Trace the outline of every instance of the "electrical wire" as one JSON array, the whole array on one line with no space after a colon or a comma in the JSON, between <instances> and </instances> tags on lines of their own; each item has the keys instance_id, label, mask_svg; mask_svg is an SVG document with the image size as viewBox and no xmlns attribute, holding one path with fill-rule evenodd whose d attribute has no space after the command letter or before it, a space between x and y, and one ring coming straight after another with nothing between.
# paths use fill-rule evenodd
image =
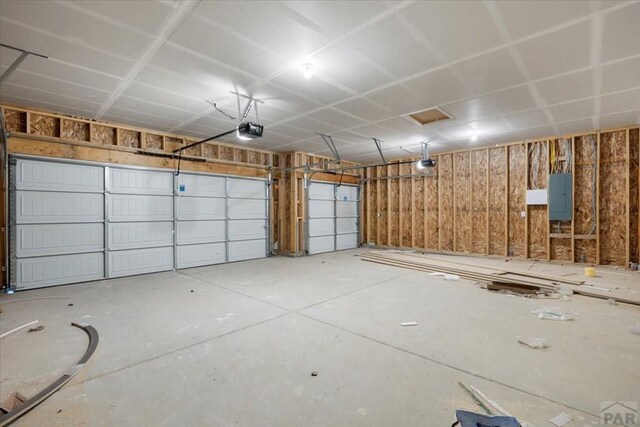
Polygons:
<instances>
[{"instance_id":1,"label":"electrical wire","mask_svg":"<svg viewBox=\"0 0 640 427\"><path fill-rule=\"evenodd\" d=\"M228 114L219 108L215 102L209 101L205 101L208 103L218 112L228 118L234 121L238 120L234 117Z\"/></svg>"}]
</instances>

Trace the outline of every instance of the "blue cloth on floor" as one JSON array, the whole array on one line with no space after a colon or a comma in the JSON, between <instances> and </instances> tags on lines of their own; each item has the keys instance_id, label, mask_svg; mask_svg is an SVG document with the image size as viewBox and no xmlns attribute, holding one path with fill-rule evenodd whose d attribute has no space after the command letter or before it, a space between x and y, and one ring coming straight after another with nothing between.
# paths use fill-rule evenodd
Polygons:
<instances>
[{"instance_id":1,"label":"blue cloth on floor","mask_svg":"<svg viewBox=\"0 0 640 427\"><path fill-rule=\"evenodd\" d=\"M456 417L459 422L460 427L520 427L520 425L516 418L507 416L494 416L479 414L467 411L460 410L456 410Z\"/></svg>"}]
</instances>

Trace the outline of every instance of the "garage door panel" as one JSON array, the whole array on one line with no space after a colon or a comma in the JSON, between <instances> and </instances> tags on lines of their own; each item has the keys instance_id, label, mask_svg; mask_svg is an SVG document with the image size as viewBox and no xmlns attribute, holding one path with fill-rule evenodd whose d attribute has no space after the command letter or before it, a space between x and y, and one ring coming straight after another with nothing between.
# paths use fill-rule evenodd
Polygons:
<instances>
[{"instance_id":1,"label":"garage door panel","mask_svg":"<svg viewBox=\"0 0 640 427\"><path fill-rule=\"evenodd\" d=\"M226 193L225 178L223 177L189 174L181 174L177 176L178 188L178 194L188 196L215 197L225 197ZM181 191L181 186L183 186L184 191Z\"/></svg>"},{"instance_id":2,"label":"garage door panel","mask_svg":"<svg viewBox=\"0 0 640 427\"><path fill-rule=\"evenodd\" d=\"M173 174L164 172L130 169L111 168L109 171L109 189L110 193L129 194L166 195L173 195Z\"/></svg>"},{"instance_id":3,"label":"garage door panel","mask_svg":"<svg viewBox=\"0 0 640 427\"><path fill-rule=\"evenodd\" d=\"M344 234L336 236L336 250L340 250L347 249L357 248L358 242L358 236L357 232L352 234Z\"/></svg>"},{"instance_id":4,"label":"garage door panel","mask_svg":"<svg viewBox=\"0 0 640 427\"><path fill-rule=\"evenodd\" d=\"M265 200L255 199L229 199L229 218L234 219L263 219L267 217L266 206Z\"/></svg>"},{"instance_id":5,"label":"garage door panel","mask_svg":"<svg viewBox=\"0 0 640 427\"><path fill-rule=\"evenodd\" d=\"M74 192L102 192L104 188L103 168L98 166L92 166L75 164L18 159L16 165L16 189L21 190L36 190Z\"/></svg>"},{"instance_id":6,"label":"garage door panel","mask_svg":"<svg viewBox=\"0 0 640 427\"><path fill-rule=\"evenodd\" d=\"M177 220L204 220L225 219L226 213L226 200L222 198L187 197L186 197L179 197L177 200Z\"/></svg>"},{"instance_id":7,"label":"garage door panel","mask_svg":"<svg viewBox=\"0 0 640 427\"><path fill-rule=\"evenodd\" d=\"M102 194L86 193L70 193L27 191L16 191L16 223L59 223L82 222L96 222L103 221L104 213L104 199Z\"/></svg>"},{"instance_id":8,"label":"garage door panel","mask_svg":"<svg viewBox=\"0 0 640 427\"><path fill-rule=\"evenodd\" d=\"M179 221L177 224L177 243L181 245L218 242L224 242L226 239L226 221L222 220L216 220L212 221Z\"/></svg>"},{"instance_id":9,"label":"garage door panel","mask_svg":"<svg viewBox=\"0 0 640 427\"><path fill-rule=\"evenodd\" d=\"M109 277L117 277L148 273L171 270L173 269L173 247L164 247L160 248L152 248L128 250L109 252Z\"/></svg>"},{"instance_id":10,"label":"garage door panel","mask_svg":"<svg viewBox=\"0 0 640 427\"><path fill-rule=\"evenodd\" d=\"M134 222L130 223L109 223L109 250L115 250L168 246L173 245L173 222Z\"/></svg>"},{"instance_id":11,"label":"garage door panel","mask_svg":"<svg viewBox=\"0 0 640 427\"><path fill-rule=\"evenodd\" d=\"M313 237L320 236L333 235L335 231L334 218L323 218L319 219L309 219L309 236Z\"/></svg>"},{"instance_id":12,"label":"garage door panel","mask_svg":"<svg viewBox=\"0 0 640 427\"><path fill-rule=\"evenodd\" d=\"M16 257L22 257L54 255L100 251L104 249L104 223L89 223L87 224L25 224L16 226Z\"/></svg>"},{"instance_id":13,"label":"garage door panel","mask_svg":"<svg viewBox=\"0 0 640 427\"><path fill-rule=\"evenodd\" d=\"M109 220L114 222L123 221L165 221L173 219L173 196L130 195L112 194L108 198L108 202Z\"/></svg>"},{"instance_id":14,"label":"garage door panel","mask_svg":"<svg viewBox=\"0 0 640 427\"><path fill-rule=\"evenodd\" d=\"M336 211L337 217L358 217L358 202L349 202L337 201L336 204Z\"/></svg>"},{"instance_id":15,"label":"garage door panel","mask_svg":"<svg viewBox=\"0 0 640 427\"><path fill-rule=\"evenodd\" d=\"M232 241L241 240L262 239L266 239L266 223L264 219L258 220L235 220L229 221L229 240Z\"/></svg>"},{"instance_id":16,"label":"garage door panel","mask_svg":"<svg viewBox=\"0 0 640 427\"><path fill-rule=\"evenodd\" d=\"M308 251L310 254L314 254L334 251L334 237L332 234L331 236L309 237L309 246Z\"/></svg>"},{"instance_id":17,"label":"garage door panel","mask_svg":"<svg viewBox=\"0 0 640 427\"><path fill-rule=\"evenodd\" d=\"M336 200L341 201L358 201L358 187L342 185L336 188Z\"/></svg>"},{"instance_id":18,"label":"garage door panel","mask_svg":"<svg viewBox=\"0 0 640 427\"><path fill-rule=\"evenodd\" d=\"M309 218L334 218L334 201L314 200L309 200Z\"/></svg>"},{"instance_id":19,"label":"garage door panel","mask_svg":"<svg viewBox=\"0 0 640 427\"><path fill-rule=\"evenodd\" d=\"M258 240L237 241L229 243L229 261L238 261L258 258L262 258L266 256L266 239L262 239Z\"/></svg>"},{"instance_id":20,"label":"garage door panel","mask_svg":"<svg viewBox=\"0 0 640 427\"><path fill-rule=\"evenodd\" d=\"M266 187L264 181L256 180L241 179L229 178L228 183L229 197L236 198L245 198L266 199Z\"/></svg>"},{"instance_id":21,"label":"garage door panel","mask_svg":"<svg viewBox=\"0 0 640 427\"><path fill-rule=\"evenodd\" d=\"M332 184L315 183L315 182L308 186L308 195L309 199L320 200L334 200L335 196L334 190L335 186Z\"/></svg>"},{"instance_id":22,"label":"garage door panel","mask_svg":"<svg viewBox=\"0 0 640 427\"><path fill-rule=\"evenodd\" d=\"M100 279L104 278L104 254L100 252L96 253L82 254L19 259L16 262L16 285L17 289L29 289L55 285L67 284Z\"/></svg>"},{"instance_id":23,"label":"garage door panel","mask_svg":"<svg viewBox=\"0 0 640 427\"><path fill-rule=\"evenodd\" d=\"M216 243L189 245L177 247L177 268L188 268L200 266L218 264L226 262L226 244L223 242L219 243Z\"/></svg>"},{"instance_id":24,"label":"garage door panel","mask_svg":"<svg viewBox=\"0 0 640 427\"><path fill-rule=\"evenodd\" d=\"M357 220L356 216L351 218L337 218L336 223L336 233L339 234L358 233L358 227Z\"/></svg>"}]
</instances>

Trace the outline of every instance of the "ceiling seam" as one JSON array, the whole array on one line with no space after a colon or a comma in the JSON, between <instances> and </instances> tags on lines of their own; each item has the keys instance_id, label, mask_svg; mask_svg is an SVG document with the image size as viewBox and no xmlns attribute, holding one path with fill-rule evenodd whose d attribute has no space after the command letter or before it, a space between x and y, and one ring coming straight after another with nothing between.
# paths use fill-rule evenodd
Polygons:
<instances>
[{"instance_id":1,"label":"ceiling seam","mask_svg":"<svg viewBox=\"0 0 640 427\"><path fill-rule=\"evenodd\" d=\"M593 67L593 91L595 95L592 122L593 129L599 129L600 125L599 121L599 117L601 109L601 100L600 95L602 91L603 71L601 63L602 53L602 46L604 27L603 15L597 14L592 21L591 32L590 67ZM600 4L599 0L596 4Z\"/></svg>"},{"instance_id":2,"label":"ceiling seam","mask_svg":"<svg viewBox=\"0 0 640 427\"><path fill-rule=\"evenodd\" d=\"M583 17L578 18L533 34L515 40L481 52L472 54L462 58L435 67L430 69L398 80L361 93L360 96L371 102L375 101L365 97L372 93L392 87L397 84L403 83L415 78L424 76L430 73L444 69L456 64L485 55L528 40L558 31L576 24L586 21L591 18L594 14L590 14ZM275 123L274 125L281 124L285 124L290 121L318 111L326 107L332 107L340 103L355 99L357 97L351 97L324 106ZM616 10L620 8L635 3L631 1L606 9L606 11ZM491 93L495 93L506 89L502 89ZM524 86L521 84L513 87ZM484 94L476 97L488 95ZM453 101L456 102L464 102L462 101Z\"/></svg>"},{"instance_id":3,"label":"ceiling seam","mask_svg":"<svg viewBox=\"0 0 640 427\"><path fill-rule=\"evenodd\" d=\"M593 14L588 15L564 23L513 41L487 50L464 57L446 64L441 65L433 68L378 87L364 92L358 95L373 103L376 102L366 97L367 95L393 86L410 80L451 66L504 48L531 39L558 31L589 19ZM275 123L273 125L283 124L309 114L314 113L328 107L332 107L340 103L358 98L355 95L350 98L344 99L306 112ZM397 7L393 9L389 9L361 26L344 34L351 34L362 28L366 28L365 24L372 24L400 10L409 4L406 4L402 7ZM172 129L174 131L211 113L214 109L210 108L189 119ZM632 0L606 9L607 12L621 8L634 3ZM254 87L264 84L274 77L268 77L253 84ZM304 56L309 57L316 53L321 47ZM288 71L291 67L286 67L284 72ZM278 88L292 93L284 88ZM274 87L278 87L275 84L271 83ZM331 42L335 42L340 39L336 39Z\"/></svg>"},{"instance_id":4,"label":"ceiling seam","mask_svg":"<svg viewBox=\"0 0 640 427\"><path fill-rule=\"evenodd\" d=\"M527 81L526 86L531 96L538 107L545 115L550 125L553 126L555 131L558 130L553 116L546 106L546 102L541 95L530 74L520 54L515 45L510 45L508 48L509 53L519 70ZM500 36L504 42L509 42L511 38L501 13L498 8L495 0L484 0L483 3L488 11L497 30Z\"/></svg>"},{"instance_id":5,"label":"ceiling seam","mask_svg":"<svg viewBox=\"0 0 640 427\"><path fill-rule=\"evenodd\" d=\"M502 118L517 114L536 111L540 108L537 107L535 108L514 111L506 115L500 114L484 118L479 120L475 119L457 123L446 127L446 125L439 129L433 129L434 132L438 133L442 130L451 127L468 124L473 122L491 120ZM588 97L552 104L548 104L547 107L552 107L595 98L595 96ZM603 95L613 95L636 90L640 89L640 86L636 87L608 93ZM339 132L344 132L346 131L358 134L358 133L352 130L363 125L357 125L350 128L344 128L339 130ZM375 125L387 130L392 131L392 130L379 125L379 123L389 119L381 119L381 120L369 123ZM294 141L295 144L306 142L314 138L312 137ZM528 128L521 128L514 130L516 131L530 129ZM359 134L365 137L369 138L372 136L367 136L363 134ZM531 128L541 126L539 125L529 127ZM443 139L448 139L448 138L442 135ZM567 121L556 122L559 123L563 123ZM572 119L568 121L577 120L578 119ZM447 141L439 141L443 143ZM453 143L457 141L449 141ZM296 126L286 125L292 127Z\"/></svg>"},{"instance_id":6,"label":"ceiling seam","mask_svg":"<svg viewBox=\"0 0 640 427\"><path fill-rule=\"evenodd\" d=\"M64 37L57 34L29 24L9 18L5 16L0 16L0 22L5 22L43 35L57 40L94 51L98 52L102 54L126 61L130 62L134 62L133 58L126 57L86 43L81 42L72 38ZM48 56L48 59L52 59L50 52L47 52ZM119 75L118 78L122 78Z\"/></svg>"},{"instance_id":7,"label":"ceiling seam","mask_svg":"<svg viewBox=\"0 0 640 427\"><path fill-rule=\"evenodd\" d=\"M199 4L201 0L182 0L165 19L144 52L133 65L127 75L123 78L118 86L101 108L95 118L98 119L103 116L120 95L125 91L146 65L150 62L152 58L191 13Z\"/></svg>"},{"instance_id":8,"label":"ceiling seam","mask_svg":"<svg viewBox=\"0 0 640 427\"><path fill-rule=\"evenodd\" d=\"M352 34L374 24L401 9L415 2L412 0L399 3L359 26L324 44L302 56L302 59L310 57L332 46ZM253 89L263 85L270 84L279 89L284 90L290 93L295 94L295 93L277 85L271 82L275 78L291 70L295 65L289 65L274 72L252 84L249 89ZM209 108L176 126L172 131L177 130L205 116L216 110ZM296 95L317 103L309 98L304 97L297 93ZM318 111L323 108L318 108L310 112ZM296 118L303 116L303 114L295 117ZM354 96L348 99L352 99L356 96Z\"/></svg>"},{"instance_id":9,"label":"ceiling seam","mask_svg":"<svg viewBox=\"0 0 640 427\"><path fill-rule=\"evenodd\" d=\"M52 0L52 2L66 7L94 18L101 21L118 27L149 38L153 37L153 34L145 32L136 27L128 25L123 22L109 17L100 13L87 8L81 6L75 3L65 0Z\"/></svg>"}]
</instances>

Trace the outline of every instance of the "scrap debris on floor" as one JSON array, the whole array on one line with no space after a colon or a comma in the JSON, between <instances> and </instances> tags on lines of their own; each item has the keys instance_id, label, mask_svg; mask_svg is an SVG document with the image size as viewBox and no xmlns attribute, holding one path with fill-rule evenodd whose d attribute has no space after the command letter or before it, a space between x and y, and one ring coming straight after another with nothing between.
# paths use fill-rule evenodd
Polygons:
<instances>
[{"instance_id":1,"label":"scrap debris on floor","mask_svg":"<svg viewBox=\"0 0 640 427\"><path fill-rule=\"evenodd\" d=\"M360 254L361 259L365 261L427 272L436 275L443 275L449 281L462 278L483 283L489 291L507 291L513 293L527 295L545 295L558 294L561 298L574 294L631 304L640 306L640 297L625 294L616 287L609 287L597 286L587 283L583 280L572 279L566 276L555 276L543 274L527 270L496 268L474 264L454 258L446 259L410 251L387 250L389 251L370 251Z\"/></svg>"}]
</instances>

